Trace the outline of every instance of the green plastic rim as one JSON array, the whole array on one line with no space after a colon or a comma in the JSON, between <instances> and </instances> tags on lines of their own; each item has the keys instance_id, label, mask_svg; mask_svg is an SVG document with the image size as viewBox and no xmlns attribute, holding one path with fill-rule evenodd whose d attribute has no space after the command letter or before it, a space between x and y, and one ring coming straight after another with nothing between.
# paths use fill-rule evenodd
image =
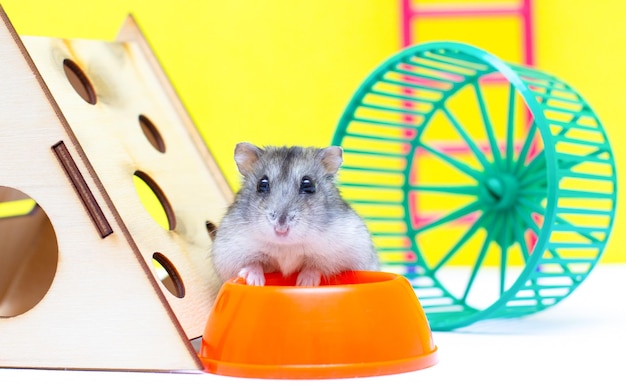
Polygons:
<instances>
[{"instance_id":1,"label":"green plastic rim","mask_svg":"<svg viewBox=\"0 0 626 387\"><path fill-rule=\"evenodd\" d=\"M380 65L358 88L340 119L332 143L344 148L344 161L338 183L346 200L365 218L385 269L405 275L411 282L434 330L452 330L486 319L517 317L538 312L559 303L581 284L601 258L612 229L616 205L616 170L612 150L601 122L585 100L566 83L537 69L506 63L482 49L455 42L433 42L406 48Z\"/></svg>"}]
</instances>

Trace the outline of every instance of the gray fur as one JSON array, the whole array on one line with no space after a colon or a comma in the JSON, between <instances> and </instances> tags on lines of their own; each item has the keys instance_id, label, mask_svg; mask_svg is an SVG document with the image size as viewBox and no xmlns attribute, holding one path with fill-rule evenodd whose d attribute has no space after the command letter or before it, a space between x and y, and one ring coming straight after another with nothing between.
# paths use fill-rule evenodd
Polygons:
<instances>
[{"instance_id":1,"label":"gray fur","mask_svg":"<svg viewBox=\"0 0 626 387\"><path fill-rule=\"evenodd\" d=\"M335 184L335 176L342 161L342 152L340 147L317 148L289 147L273 147L259 148L249 143L239 143L235 150L235 159L243 178L241 187L219 226L212 248L213 265L223 281L238 276L250 276L248 282L262 286L265 280L259 277L258 271L281 271L285 276L299 271L298 285L318 285L320 276L328 276L347 270L376 270L378 266L378 257L372 243L370 235L363 221L342 197ZM315 194L300 193L300 185L304 176L310 177L315 186ZM265 175L269 181L270 191L266 194L257 192L258 183Z\"/></svg>"}]
</instances>

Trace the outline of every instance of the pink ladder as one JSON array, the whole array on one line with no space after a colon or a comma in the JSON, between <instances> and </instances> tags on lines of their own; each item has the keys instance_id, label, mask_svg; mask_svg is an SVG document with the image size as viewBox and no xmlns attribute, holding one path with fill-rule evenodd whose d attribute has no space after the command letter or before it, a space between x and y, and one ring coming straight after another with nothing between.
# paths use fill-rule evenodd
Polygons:
<instances>
[{"instance_id":1,"label":"pink ladder","mask_svg":"<svg viewBox=\"0 0 626 387\"><path fill-rule=\"evenodd\" d=\"M521 61L523 65L531 66L535 65L535 49L533 29L533 23L532 0L521 0L517 2L488 3L466 4L447 2L420 4L419 0L400 0L401 14L400 32L402 48L410 46L419 42L414 29L415 23L428 18L436 18L440 19L447 18L484 18L515 17L520 19L520 35ZM447 153L459 153L468 152L467 147L463 144L447 143L437 148ZM416 213L416 222L421 223L428 223L438 214L422 213ZM494 77L486 77L482 82L497 83L507 81L498 75ZM406 108L414 107L412 101L405 101L402 105ZM462 223L471 222L471 216L458 220ZM405 118L408 124L412 121L412 116L408 115ZM527 123L531 120L530 112L526 111ZM404 91L410 96L412 92L408 89ZM529 153L535 153L534 145ZM530 240L530 245L534 244L535 240ZM415 171L414 179L418 178Z\"/></svg>"},{"instance_id":2,"label":"pink ladder","mask_svg":"<svg viewBox=\"0 0 626 387\"><path fill-rule=\"evenodd\" d=\"M508 17L513 16L521 19L521 30L522 63L531 66L535 64L534 49L533 19L532 6L532 0L521 0L517 3L485 4L472 4L472 5L449 3L445 4L419 4L419 0L400 0L401 6L401 43L403 48L417 43L413 26L414 19L418 20L424 18L463 18L478 17L487 18Z\"/></svg>"}]
</instances>

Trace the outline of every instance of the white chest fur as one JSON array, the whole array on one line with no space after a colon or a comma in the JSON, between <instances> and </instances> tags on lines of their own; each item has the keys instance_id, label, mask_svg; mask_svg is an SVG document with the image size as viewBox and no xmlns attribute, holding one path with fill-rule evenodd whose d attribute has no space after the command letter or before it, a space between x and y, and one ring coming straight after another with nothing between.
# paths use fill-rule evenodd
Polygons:
<instances>
[{"instance_id":1,"label":"white chest fur","mask_svg":"<svg viewBox=\"0 0 626 387\"><path fill-rule=\"evenodd\" d=\"M304 247L301 245L288 245L268 244L264 250L267 259L265 263L267 266L266 271L281 271L285 276L299 270L303 266L306 256Z\"/></svg>"}]
</instances>

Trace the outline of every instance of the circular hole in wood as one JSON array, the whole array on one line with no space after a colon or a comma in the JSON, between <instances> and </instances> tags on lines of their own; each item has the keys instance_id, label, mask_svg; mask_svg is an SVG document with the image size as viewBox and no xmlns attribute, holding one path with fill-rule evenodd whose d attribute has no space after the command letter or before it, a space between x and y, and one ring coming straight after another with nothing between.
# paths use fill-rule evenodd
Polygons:
<instances>
[{"instance_id":1,"label":"circular hole in wood","mask_svg":"<svg viewBox=\"0 0 626 387\"><path fill-rule=\"evenodd\" d=\"M217 226L214 223L210 221L206 221L205 223L207 231L212 241L213 239L214 241L217 230Z\"/></svg>"},{"instance_id":2,"label":"circular hole in wood","mask_svg":"<svg viewBox=\"0 0 626 387\"><path fill-rule=\"evenodd\" d=\"M166 230L174 230L176 225L176 221L174 212L167 198L157 183L152 178L142 171L135 171L133 178L135 188L139 196L141 202L153 219L162 227Z\"/></svg>"},{"instance_id":3,"label":"circular hole in wood","mask_svg":"<svg viewBox=\"0 0 626 387\"><path fill-rule=\"evenodd\" d=\"M175 296L182 299L185 295L185 288L181 277L175 267L168 258L156 251L153 255L153 264L158 278L168 291Z\"/></svg>"},{"instance_id":4,"label":"circular hole in wood","mask_svg":"<svg viewBox=\"0 0 626 387\"><path fill-rule=\"evenodd\" d=\"M12 188L0 186L0 318L14 317L32 309L45 297L55 277L58 261L58 247L56 235L50 220L44 211L32 198L18 190Z\"/></svg>"},{"instance_id":5,"label":"circular hole in wood","mask_svg":"<svg viewBox=\"0 0 626 387\"><path fill-rule=\"evenodd\" d=\"M63 68L66 76L71 85L81 98L92 105L96 104L97 100L95 91L89 79L80 67L73 61L69 59L65 59L63 62Z\"/></svg>"},{"instance_id":6,"label":"circular hole in wood","mask_svg":"<svg viewBox=\"0 0 626 387\"><path fill-rule=\"evenodd\" d=\"M145 136L153 147L160 152L163 153L165 152L165 144L163 139L160 133L156 127L153 122L144 115L139 115L139 123L142 130Z\"/></svg>"}]
</instances>

